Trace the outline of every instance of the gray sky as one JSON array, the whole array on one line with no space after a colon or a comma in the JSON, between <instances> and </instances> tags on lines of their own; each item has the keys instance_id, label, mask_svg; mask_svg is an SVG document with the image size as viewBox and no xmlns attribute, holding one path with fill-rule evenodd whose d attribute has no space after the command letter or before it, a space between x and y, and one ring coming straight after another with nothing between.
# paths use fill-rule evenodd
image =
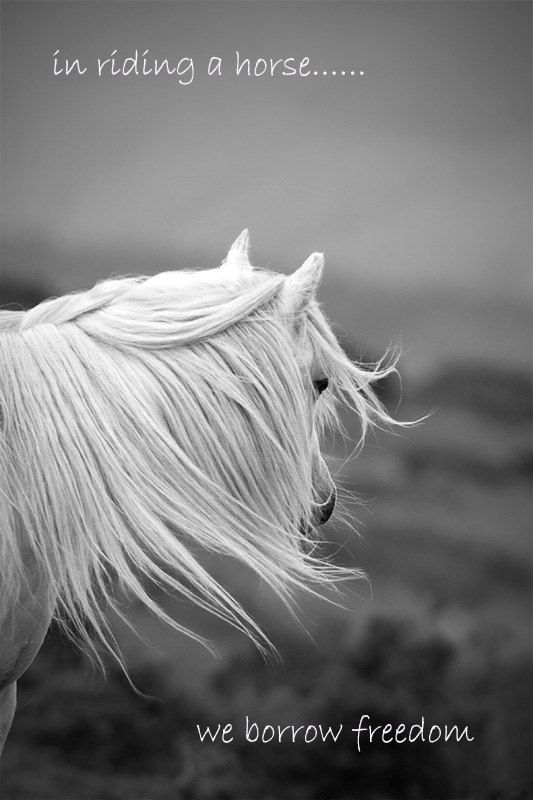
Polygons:
<instances>
[{"instance_id":1,"label":"gray sky","mask_svg":"<svg viewBox=\"0 0 533 800\"><path fill-rule=\"evenodd\" d=\"M292 268L312 250L325 250L331 269L345 280L405 291L436 288L492 296L521 297L529 284L531 264L530 61L530 4L525 2L471 2L4 2L2 62L2 189L5 268L36 273L40 268L59 288L74 288L108 274L111 267L134 270L219 263L225 245L246 225L252 230L255 263ZM189 86L179 86L175 77L96 77L95 63L116 48L122 58L148 48L150 56L195 59L195 78ZM252 58L309 57L312 69L364 69L364 77L248 78L233 75L235 51ZM57 50L90 66L83 77L52 77L52 53ZM207 61L210 55L223 57L224 77L206 78Z\"/></svg>"}]
</instances>

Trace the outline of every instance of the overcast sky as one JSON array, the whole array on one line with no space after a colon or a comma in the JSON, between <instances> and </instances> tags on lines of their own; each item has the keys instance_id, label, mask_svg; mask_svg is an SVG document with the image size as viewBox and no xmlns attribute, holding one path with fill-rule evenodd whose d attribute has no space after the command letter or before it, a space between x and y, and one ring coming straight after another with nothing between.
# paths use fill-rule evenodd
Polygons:
<instances>
[{"instance_id":1,"label":"overcast sky","mask_svg":"<svg viewBox=\"0 0 533 800\"><path fill-rule=\"evenodd\" d=\"M35 269L40 257L49 277L66 288L87 280L74 275L73 253L95 253L94 278L108 273L102 253L119 253L132 268L218 264L228 241L246 225L253 231L255 263L294 267L312 250L324 250L337 273L382 286L413 288L433 286L511 296L523 295L531 271L530 4L525 2L471 2L2 2L2 217L6 268ZM195 76L189 86L180 86L175 77L97 77L95 59L108 57L115 47L122 58L147 48L151 57L194 58ZM248 78L234 75L235 51L253 58L310 58L311 70L356 70L356 76ZM82 77L53 77L52 54L55 50L90 67ZM224 76L206 78L208 57L222 57Z\"/></svg>"}]
</instances>

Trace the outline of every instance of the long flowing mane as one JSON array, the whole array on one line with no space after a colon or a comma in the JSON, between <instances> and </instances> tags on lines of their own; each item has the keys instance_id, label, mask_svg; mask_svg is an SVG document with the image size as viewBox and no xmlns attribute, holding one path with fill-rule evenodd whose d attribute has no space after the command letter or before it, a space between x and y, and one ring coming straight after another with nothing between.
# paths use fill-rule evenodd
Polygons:
<instances>
[{"instance_id":1,"label":"long flowing mane","mask_svg":"<svg viewBox=\"0 0 533 800\"><path fill-rule=\"evenodd\" d=\"M394 367L390 364L368 369L347 359L316 301L311 297L296 325L289 324L282 300L286 276L264 271L209 270L200 272L169 272L153 277L104 280L90 290L49 300L26 312L0 311L0 608L9 608L29 579L28 563L37 563L57 614L87 649L94 649L95 640L117 652L107 621L109 608L124 616L124 596L139 600L176 630L185 629L165 612L149 591L150 584L176 592L245 631L261 648L269 642L249 614L200 563L198 549L234 557L253 569L288 603L299 588L313 591L353 574L318 558L309 539L313 495L308 403L310 361L301 357L304 350L329 379L331 390L319 405L318 426L337 425L337 402L347 403L360 415L362 436L368 424L391 422L370 386Z\"/></svg>"}]
</instances>

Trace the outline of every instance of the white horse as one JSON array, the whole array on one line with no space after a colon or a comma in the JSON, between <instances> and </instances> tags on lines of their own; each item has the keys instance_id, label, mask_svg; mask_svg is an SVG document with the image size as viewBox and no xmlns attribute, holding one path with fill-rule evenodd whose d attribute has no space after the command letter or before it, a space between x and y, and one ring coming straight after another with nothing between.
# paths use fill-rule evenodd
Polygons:
<instances>
[{"instance_id":1,"label":"white horse","mask_svg":"<svg viewBox=\"0 0 533 800\"><path fill-rule=\"evenodd\" d=\"M392 422L372 391L371 384L394 369L393 365L364 368L345 357L314 297L323 267L323 254L315 253L289 277L249 266L247 230L241 233L220 268L198 271L172 271L152 277L109 279L86 291L48 300L25 312L0 311L0 752L12 722L16 703L16 682L34 659L53 616L60 618L85 648L97 655L97 642L121 658L106 619L110 609L123 616L123 597L139 600L175 629L184 630L148 593L149 583L177 592L246 632L261 648L271 644L243 608L194 557L199 548L237 558L253 569L288 603L297 589L315 590L354 573L321 561L312 551L313 531L330 517L335 504L336 490L319 449L319 436L326 422L336 423L335 399L346 401L360 416L362 440L368 424Z\"/></svg>"}]
</instances>

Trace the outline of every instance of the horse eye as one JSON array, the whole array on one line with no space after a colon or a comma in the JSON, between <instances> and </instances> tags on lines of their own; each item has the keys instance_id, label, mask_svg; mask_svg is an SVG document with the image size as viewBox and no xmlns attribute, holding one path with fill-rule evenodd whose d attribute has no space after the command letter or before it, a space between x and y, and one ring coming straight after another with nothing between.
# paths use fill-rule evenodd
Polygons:
<instances>
[{"instance_id":1,"label":"horse eye","mask_svg":"<svg viewBox=\"0 0 533 800\"><path fill-rule=\"evenodd\" d=\"M328 388L329 382L328 378L324 378L313 381L314 388L319 395L325 391Z\"/></svg>"}]
</instances>

